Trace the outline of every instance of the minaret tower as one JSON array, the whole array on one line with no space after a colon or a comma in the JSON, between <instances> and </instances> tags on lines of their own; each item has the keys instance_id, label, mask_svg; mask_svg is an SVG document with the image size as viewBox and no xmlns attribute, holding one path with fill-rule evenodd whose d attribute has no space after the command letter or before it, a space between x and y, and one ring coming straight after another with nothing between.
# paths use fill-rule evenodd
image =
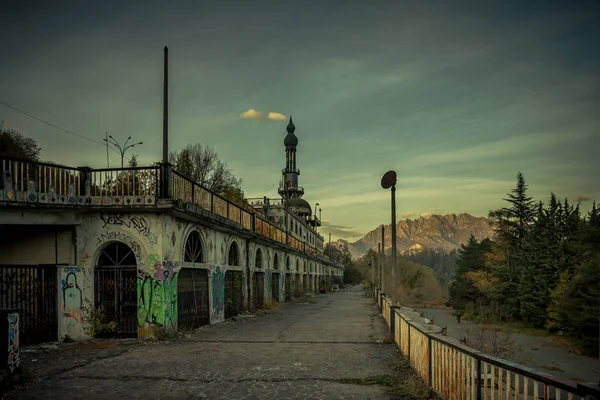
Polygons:
<instances>
[{"instance_id":1,"label":"minaret tower","mask_svg":"<svg viewBox=\"0 0 600 400\"><path fill-rule=\"evenodd\" d=\"M291 115L286 130L288 131L284 141L286 156L286 165L282 172L282 180L278 191L282 198L286 200L303 197L304 189L298 185L298 176L300 175L300 171L297 167L296 160L296 148L298 144L298 139L295 135L295 126L293 123Z\"/></svg>"}]
</instances>

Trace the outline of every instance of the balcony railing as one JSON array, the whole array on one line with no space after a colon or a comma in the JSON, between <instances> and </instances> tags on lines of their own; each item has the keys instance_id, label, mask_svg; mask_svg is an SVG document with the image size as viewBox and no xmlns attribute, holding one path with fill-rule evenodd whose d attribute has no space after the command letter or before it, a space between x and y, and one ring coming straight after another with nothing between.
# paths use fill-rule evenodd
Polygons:
<instances>
[{"instance_id":1,"label":"balcony railing","mask_svg":"<svg viewBox=\"0 0 600 400\"><path fill-rule=\"evenodd\" d=\"M243 202L235 203L212 192L196 182L164 165L148 167L98 169L83 167L75 168L46 163L0 159L0 206L24 203L40 203L89 206L154 206L159 198L177 200L189 203L238 224L244 229L314 256L329 260L319 249L289 235L282 229L270 222L260 211Z\"/></svg>"}]
</instances>

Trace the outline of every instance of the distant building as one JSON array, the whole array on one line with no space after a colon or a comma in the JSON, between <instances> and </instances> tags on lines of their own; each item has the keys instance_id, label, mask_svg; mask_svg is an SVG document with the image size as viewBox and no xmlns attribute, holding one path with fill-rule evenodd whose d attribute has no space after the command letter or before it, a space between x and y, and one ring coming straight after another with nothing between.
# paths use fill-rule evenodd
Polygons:
<instances>
[{"instance_id":1,"label":"distant building","mask_svg":"<svg viewBox=\"0 0 600 400\"><path fill-rule=\"evenodd\" d=\"M281 199L250 201L251 206L235 204L209 191L166 165L136 168L95 169L0 159L0 307L19 309L21 345L64 338L82 339L91 335L147 337L155 335L157 329L175 330L223 321L243 310L259 308L269 301L284 302L303 290L316 292L333 278L343 276L343 267L335 264L323 255L323 237L315 230L321 223L303 198L304 190L298 184L299 171L296 166L296 148L298 141L291 118L285 140L286 164L280 189ZM94 316L102 323L92 332L90 323Z\"/></svg>"}]
</instances>

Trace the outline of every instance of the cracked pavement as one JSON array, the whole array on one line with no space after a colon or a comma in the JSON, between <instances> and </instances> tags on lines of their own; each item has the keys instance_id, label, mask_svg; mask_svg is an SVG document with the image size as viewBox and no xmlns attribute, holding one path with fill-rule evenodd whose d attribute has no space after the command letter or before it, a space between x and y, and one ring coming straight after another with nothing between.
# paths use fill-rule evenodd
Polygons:
<instances>
[{"instance_id":1,"label":"cracked pavement","mask_svg":"<svg viewBox=\"0 0 600 400\"><path fill-rule=\"evenodd\" d=\"M180 399L390 399L388 388L382 386L345 383L344 380L390 374L397 356L394 345L380 343L387 334L387 329L377 310L372 298L365 296L361 285L344 291L314 296L314 304L288 304L284 309L257 316L240 318L186 333L179 339L167 342L114 341L109 345L98 344L96 348L79 344L61 345L58 350L47 353L46 360L29 369L29 373L42 379L26 389L15 392L9 397L16 399L113 399L117 398Z\"/></svg>"}]
</instances>

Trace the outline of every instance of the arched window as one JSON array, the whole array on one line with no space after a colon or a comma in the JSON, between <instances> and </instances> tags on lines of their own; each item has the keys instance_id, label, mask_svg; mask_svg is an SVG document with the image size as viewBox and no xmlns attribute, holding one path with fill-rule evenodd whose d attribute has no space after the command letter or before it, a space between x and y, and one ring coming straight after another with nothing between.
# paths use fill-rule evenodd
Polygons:
<instances>
[{"instance_id":1,"label":"arched window","mask_svg":"<svg viewBox=\"0 0 600 400\"><path fill-rule=\"evenodd\" d=\"M279 269L278 262L278 255L276 252L274 255L273 264L273 268L274 270L278 270Z\"/></svg>"},{"instance_id":2,"label":"arched window","mask_svg":"<svg viewBox=\"0 0 600 400\"><path fill-rule=\"evenodd\" d=\"M231 266L236 266L240 264L239 253L239 248L237 243L235 240L231 242L229 249L228 256L228 260L227 264Z\"/></svg>"},{"instance_id":3,"label":"arched window","mask_svg":"<svg viewBox=\"0 0 600 400\"><path fill-rule=\"evenodd\" d=\"M98 266L136 266L137 263L135 255L130 247L124 243L118 242L112 242L105 247L101 252L98 259Z\"/></svg>"},{"instance_id":4,"label":"arched window","mask_svg":"<svg viewBox=\"0 0 600 400\"><path fill-rule=\"evenodd\" d=\"M184 261L187 262L200 263L204 262L204 255L201 237L199 231L192 231L189 235L186 242L185 248Z\"/></svg>"},{"instance_id":5,"label":"arched window","mask_svg":"<svg viewBox=\"0 0 600 400\"><path fill-rule=\"evenodd\" d=\"M286 260L286 270L290 271L289 270L291 269L291 265L290 265L291 263L289 255Z\"/></svg>"},{"instance_id":6,"label":"arched window","mask_svg":"<svg viewBox=\"0 0 600 400\"><path fill-rule=\"evenodd\" d=\"M259 247L256 251L255 260L255 269L261 269L262 267L262 252L260 248Z\"/></svg>"}]
</instances>

